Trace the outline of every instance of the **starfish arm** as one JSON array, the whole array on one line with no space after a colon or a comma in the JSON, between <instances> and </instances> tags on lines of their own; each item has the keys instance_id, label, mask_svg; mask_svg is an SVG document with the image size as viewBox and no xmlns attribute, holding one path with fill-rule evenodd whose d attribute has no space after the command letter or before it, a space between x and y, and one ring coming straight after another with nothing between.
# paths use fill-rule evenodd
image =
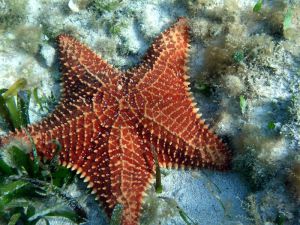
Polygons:
<instances>
[{"instance_id":1,"label":"starfish arm","mask_svg":"<svg viewBox=\"0 0 300 225\"><path fill-rule=\"evenodd\" d=\"M144 73L138 71L136 77L132 78L135 84L130 94L130 98L131 110L141 119L140 123L144 125L146 130L153 136L153 141L156 136L155 146L159 154L160 163L164 166L183 166L212 167L222 169L227 168L230 160L230 154L226 146L217 136L212 133L200 118L201 116L197 111L194 100L190 91L186 68L188 53L188 31L186 19L180 19L175 25L162 34L162 36L155 41L152 48L156 55L151 56L147 56L150 60L152 68ZM157 53L157 48L160 53Z\"/></svg>"},{"instance_id":2,"label":"starfish arm","mask_svg":"<svg viewBox=\"0 0 300 225\"><path fill-rule=\"evenodd\" d=\"M131 78L129 85L129 89L131 86L133 87L139 84L140 87L147 85L148 82L152 83L156 80L151 74L160 72L169 73L173 68L177 75L177 76L184 80L188 78L187 74L186 76L187 67L185 64L187 59L189 44L189 28L187 20L184 18L180 18L176 23L165 31L159 36L155 40L151 46L146 53L142 61L138 66L131 69L126 72L127 76ZM169 67L164 72L164 64L173 67Z\"/></svg>"},{"instance_id":3,"label":"starfish arm","mask_svg":"<svg viewBox=\"0 0 300 225\"><path fill-rule=\"evenodd\" d=\"M95 134L102 133L101 126L100 128L101 122L97 116L92 112L83 112L71 118L59 118L55 111L51 116L35 124L29 126L25 129L22 129L3 137L5 144L12 140L24 142L29 146L31 145L29 137L31 137L37 150L39 155L48 159L52 159L57 150L57 141L62 148L60 154L60 162L67 166L68 163L73 164L80 156L80 154L85 154L84 150L88 148L91 140L95 139Z\"/></svg>"},{"instance_id":4,"label":"starfish arm","mask_svg":"<svg viewBox=\"0 0 300 225\"><path fill-rule=\"evenodd\" d=\"M97 91L101 87L105 87L112 82L113 79L119 75L118 70L114 68L102 59L86 46L82 44L72 37L67 35L59 35L57 39L58 43L60 62L60 69L63 75L62 78L63 87L62 98L63 100L70 101L74 102L80 99L84 101L89 101Z\"/></svg>"},{"instance_id":5,"label":"starfish arm","mask_svg":"<svg viewBox=\"0 0 300 225\"><path fill-rule=\"evenodd\" d=\"M114 175L110 168L109 141L111 129L110 127L106 127L101 125L100 121L93 124L94 132L91 136L88 146L76 145L75 148L79 150L72 154L68 153L60 156L62 163L73 170L76 170L76 173L88 183L88 188L92 189L92 194L95 194L95 198L99 201L107 215L110 219L114 208L117 203L116 197L113 193L113 189L111 179Z\"/></svg>"},{"instance_id":6,"label":"starfish arm","mask_svg":"<svg viewBox=\"0 0 300 225\"><path fill-rule=\"evenodd\" d=\"M82 103L78 105L72 104L63 104L63 102L47 117L41 121L33 125L29 125L26 129L33 140L39 155L47 158L48 159L52 159L56 151L57 146L56 141L61 145L62 149L60 153L60 162L64 165L69 167L77 164L80 166L85 157L83 157L88 149L93 145L93 141L99 143L99 139L97 135L108 135L106 129L111 126L118 112L118 103L114 96L108 92L102 92L100 88L94 98L92 103L88 105ZM31 144L29 138L24 128L15 132L11 132L6 136L1 138L1 145L4 145L8 143L12 140L23 141L30 146Z\"/></svg>"},{"instance_id":7,"label":"starfish arm","mask_svg":"<svg viewBox=\"0 0 300 225\"><path fill-rule=\"evenodd\" d=\"M111 185L113 190L113 194L116 198L119 204L123 205L122 221L122 225L138 225L144 196L146 191L152 180L154 172L154 162L152 153L148 145L150 143L145 143L139 133L135 129L135 124L128 121L128 116L123 114L123 117L118 118L111 131L109 143L110 167L111 175Z\"/></svg>"},{"instance_id":8,"label":"starfish arm","mask_svg":"<svg viewBox=\"0 0 300 225\"><path fill-rule=\"evenodd\" d=\"M63 90L63 95L57 107L49 116L38 123L28 127L29 133L35 141L43 140L48 142L41 145L46 156L51 157L53 153L54 145L49 143L50 137L54 139L57 129L60 129L58 136L63 129L70 130L70 118L74 121L79 121L85 118L84 114L94 111L97 115L101 115L103 123L110 111L115 110L116 96L112 95L105 99L103 98L104 94L113 89L117 89L117 83L119 72L103 60L88 48L71 37L66 35L59 35L58 42L61 63ZM29 143L29 140L24 130L21 130L1 138L1 145L7 144L11 138L22 139Z\"/></svg>"},{"instance_id":9,"label":"starfish arm","mask_svg":"<svg viewBox=\"0 0 300 225\"><path fill-rule=\"evenodd\" d=\"M177 135L173 135L167 131L162 131L159 134L160 138L152 134L152 143L158 155L158 160L161 167L168 168L186 168L190 169L201 168L209 168L223 170L228 170L230 161L231 154L228 148L224 143L208 130L202 128L202 132L196 132L193 134L201 140L198 144L194 145L181 139ZM168 138L168 140L165 139L166 135Z\"/></svg>"}]
</instances>

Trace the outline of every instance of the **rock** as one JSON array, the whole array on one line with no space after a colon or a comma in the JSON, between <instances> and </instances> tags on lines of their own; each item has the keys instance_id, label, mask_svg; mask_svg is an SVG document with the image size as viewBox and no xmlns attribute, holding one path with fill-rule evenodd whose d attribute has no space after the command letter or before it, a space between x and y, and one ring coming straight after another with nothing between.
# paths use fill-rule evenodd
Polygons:
<instances>
[{"instance_id":1,"label":"rock","mask_svg":"<svg viewBox=\"0 0 300 225\"><path fill-rule=\"evenodd\" d=\"M68 6L72 12L76 12L76 13L80 11L79 4L78 6L77 1L70 0L68 3Z\"/></svg>"},{"instance_id":2,"label":"rock","mask_svg":"<svg viewBox=\"0 0 300 225\"><path fill-rule=\"evenodd\" d=\"M41 48L41 52L40 52L42 56L45 61L46 65L49 67L51 67L54 61L55 57L55 49L53 47L48 44L43 44Z\"/></svg>"}]
</instances>

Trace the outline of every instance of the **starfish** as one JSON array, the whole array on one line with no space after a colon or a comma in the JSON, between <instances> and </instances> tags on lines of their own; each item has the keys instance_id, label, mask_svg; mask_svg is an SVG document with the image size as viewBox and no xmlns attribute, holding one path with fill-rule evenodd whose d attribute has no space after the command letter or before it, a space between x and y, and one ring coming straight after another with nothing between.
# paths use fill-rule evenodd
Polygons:
<instances>
[{"instance_id":1,"label":"starfish","mask_svg":"<svg viewBox=\"0 0 300 225\"><path fill-rule=\"evenodd\" d=\"M62 150L59 154L59 164L78 172L100 201L109 218L115 206L120 203L123 207L122 218L122 225L138 225L144 196L155 175L155 159L162 168L209 168L221 170L229 169L231 154L227 146L212 132L201 118L190 90L187 64L189 47L189 27L186 18L180 18L176 23L160 35L153 43L140 65L125 72L120 71L110 65L88 48L69 35L58 35L58 44L61 66L63 90L61 99L55 110L47 117L38 123L30 125L27 129L34 141L39 155L48 159L53 158L56 151L56 147L52 140L56 140L62 145ZM12 139L22 140L31 145L25 130L19 130L0 139L0 145L6 144Z\"/></svg>"}]
</instances>

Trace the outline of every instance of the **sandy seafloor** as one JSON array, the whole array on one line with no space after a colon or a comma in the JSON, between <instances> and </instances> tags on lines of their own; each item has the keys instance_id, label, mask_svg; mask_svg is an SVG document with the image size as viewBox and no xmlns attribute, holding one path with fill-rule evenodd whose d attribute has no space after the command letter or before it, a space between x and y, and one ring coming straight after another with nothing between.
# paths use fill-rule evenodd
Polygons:
<instances>
[{"instance_id":1,"label":"sandy seafloor","mask_svg":"<svg viewBox=\"0 0 300 225\"><path fill-rule=\"evenodd\" d=\"M54 39L56 35L67 31L92 48L110 63L121 69L126 69L138 63L153 39L181 16L189 18L191 29L190 74L192 78L192 88L203 116L216 132L227 140L234 154L233 170L228 172L202 171L180 171L170 170L165 172L162 181L164 189L162 194L152 197L157 200L154 206L158 210L153 214L149 215L144 211L143 224L185 225L176 208L176 204L188 215L195 224L204 225L267 224L278 224L278 216L284 216L285 220L284 224L300 224L299 211L300 176L294 168L300 163L299 133L300 115L300 74L299 65L300 39L296 31L299 27L300 6L296 2L275 1L265 4L259 16L251 11L256 1L245 0L183 1L151 0L123 1L110 9L94 9L88 6L94 1L61 1L31 0L25 1L23 9L9 13L10 2L1 0L0 5L0 16L20 13L21 20L11 26L4 26L0 30L0 88L6 88L19 78L23 77L28 80L28 89L38 87L39 91L47 96L52 92L59 99L59 76ZM107 224L96 202L91 195L87 200L82 200L82 204L88 209L89 221L85 224ZM32 101L30 111L31 123L42 119L37 106ZM75 197L79 197L85 193L84 185L79 182L79 188L73 184L68 191ZM283 26L285 13L290 6L293 11L293 16L288 28ZM211 89L209 96L199 90L199 84L203 83ZM239 51L243 51L242 61L233 61L232 56ZM51 224L71 224L65 220L52 220ZM246 108L240 105L240 95L246 99ZM98 4L109 4L116 1L103 1ZM161 197L168 197L168 203Z\"/></svg>"}]
</instances>

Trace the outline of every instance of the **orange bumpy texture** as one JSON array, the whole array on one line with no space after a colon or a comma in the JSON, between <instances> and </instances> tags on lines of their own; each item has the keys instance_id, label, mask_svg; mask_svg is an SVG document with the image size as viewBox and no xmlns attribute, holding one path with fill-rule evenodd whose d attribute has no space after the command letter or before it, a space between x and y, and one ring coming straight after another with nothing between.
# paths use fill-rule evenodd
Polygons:
<instances>
[{"instance_id":1,"label":"orange bumpy texture","mask_svg":"<svg viewBox=\"0 0 300 225\"><path fill-rule=\"evenodd\" d=\"M174 168L209 168L223 170L229 167L231 155L226 145L214 134L208 129L197 110L189 86L187 71L187 62L189 46L189 29L186 19L180 18L177 22L158 37L148 51L144 59L140 65L126 72L121 72L111 66L84 45L68 35L59 35L58 44L61 65L63 92L61 100L55 111L39 123L29 126L28 130L36 145L39 155L51 159L56 151L52 139L59 141L62 147L59 158L62 165L77 171L86 182L103 205L106 212L110 217L115 204L122 204L124 208L122 218L122 225L137 225L139 221L144 194L155 175L155 169L154 154L156 154L161 167ZM0 144L5 144L14 138L28 142L25 132L21 130L1 138Z\"/></svg>"}]
</instances>

